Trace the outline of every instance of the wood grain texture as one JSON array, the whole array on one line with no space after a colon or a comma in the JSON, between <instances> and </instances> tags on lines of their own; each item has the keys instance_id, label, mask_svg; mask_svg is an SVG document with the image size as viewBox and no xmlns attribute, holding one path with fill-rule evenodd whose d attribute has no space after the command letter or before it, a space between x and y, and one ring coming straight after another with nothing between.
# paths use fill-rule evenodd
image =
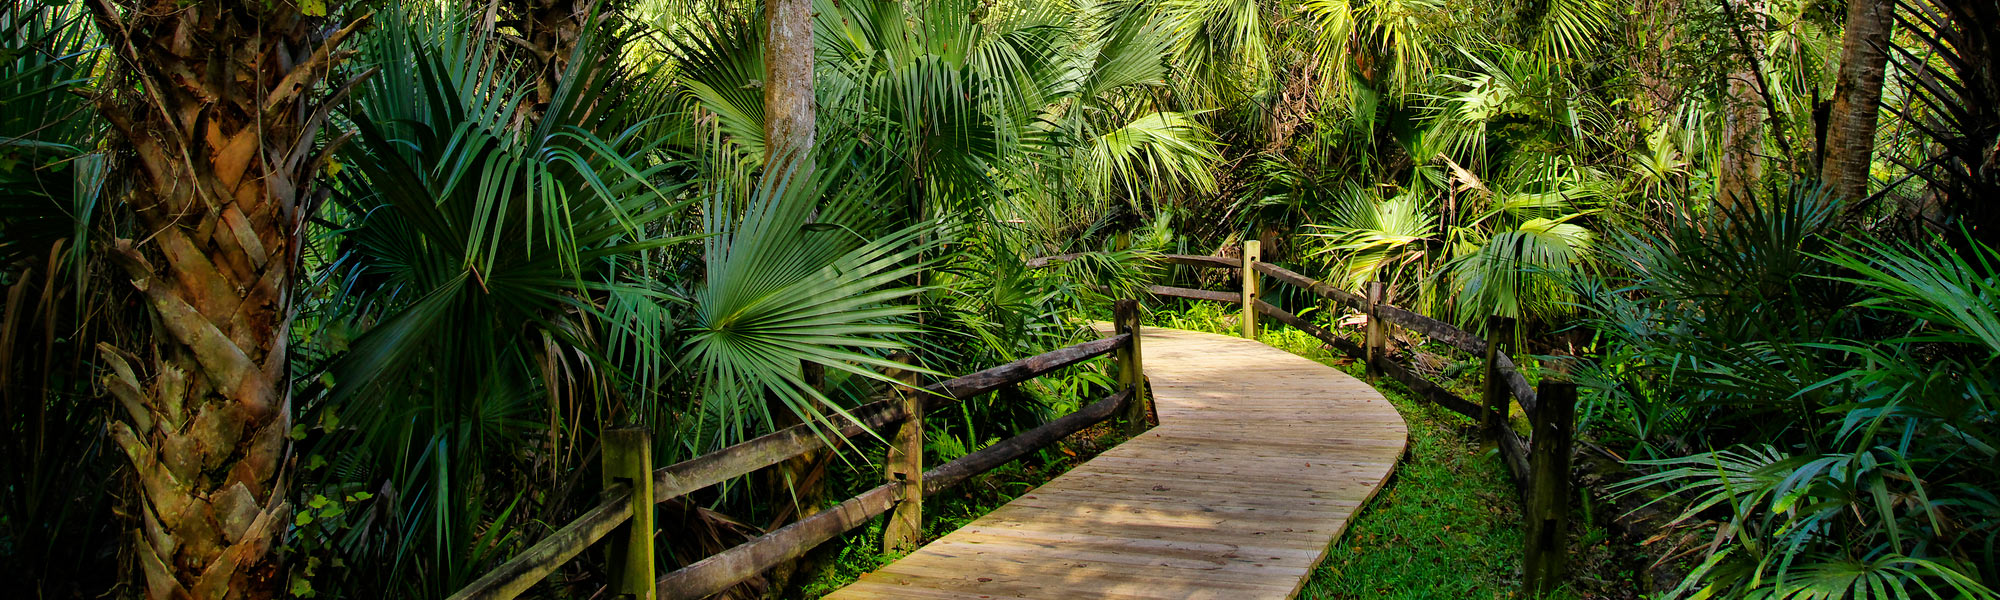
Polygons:
<instances>
[{"instance_id":1,"label":"wood grain texture","mask_svg":"<svg viewBox=\"0 0 2000 600\"><path fill-rule=\"evenodd\" d=\"M1151 384L1159 425L828 597L843 600L883 598L968 598L1243 599L1292 597L1352 516L1384 483L1404 450L1408 432L1398 412L1369 385L1323 365L1248 339L1160 328L1143 329L1144 369Z\"/></svg>"}]
</instances>

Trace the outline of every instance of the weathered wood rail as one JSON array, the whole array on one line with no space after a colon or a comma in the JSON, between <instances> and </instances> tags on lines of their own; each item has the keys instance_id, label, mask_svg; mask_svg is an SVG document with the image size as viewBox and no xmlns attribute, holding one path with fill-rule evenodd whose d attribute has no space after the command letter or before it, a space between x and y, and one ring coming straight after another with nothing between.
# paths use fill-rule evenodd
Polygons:
<instances>
[{"instance_id":1,"label":"weathered wood rail","mask_svg":"<svg viewBox=\"0 0 2000 600\"><path fill-rule=\"evenodd\" d=\"M1538 386L1528 383L1505 347L1512 319L1489 317L1484 338L1450 324L1383 301L1382 283L1371 283L1364 294L1357 294L1261 260L1257 241L1245 241L1240 257L1167 254L1158 259L1168 264L1232 270L1238 274L1239 291L1229 292L1154 285L1146 289L1155 296L1252 306L1240 316L1243 337L1255 339L1260 315L1308 333L1345 354L1363 360L1370 377L1385 377L1403 384L1419 399L1437 404L1479 422L1494 440L1524 502L1527 537L1524 560L1525 586L1532 594L1546 593L1561 581L1565 566L1563 539L1570 498L1568 473L1574 423L1575 385L1546 379ZM1387 326L1395 326L1480 357L1484 365L1484 385L1478 401L1462 398L1387 355ZM1283 282L1365 316L1363 342L1358 343L1262 300L1264 276ZM1508 424L1513 403L1518 403L1530 423L1530 437L1524 438ZM1028 262L1035 269L1082 257L1080 253L1040 258Z\"/></svg>"},{"instance_id":2,"label":"weathered wood rail","mask_svg":"<svg viewBox=\"0 0 2000 600\"><path fill-rule=\"evenodd\" d=\"M1332 544L1392 474L1409 438L1403 417L1372 385L1318 362L1240 337L1148 326L1144 331L1145 368L1158 425L1105 451L897 560L866 573L825 600L915 600L1001 598L1135 600L1280 600L1298 595Z\"/></svg>"},{"instance_id":3,"label":"weathered wood rail","mask_svg":"<svg viewBox=\"0 0 2000 600\"><path fill-rule=\"evenodd\" d=\"M604 439L605 488L598 502L562 528L453 594L452 599L504 599L517 597L600 540L608 540L610 575L605 596L644 599L690 599L711 596L885 513L896 512L884 543L893 546L914 542L920 525L922 498L1004 464L1107 419L1119 416L1129 431L1143 430L1149 409L1140 356L1137 302L1123 299L1115 304L1115 334L926 386L898 388L886 398L849 411L855 418L829 433L801 424L674 465L652 469L649 435L640 429L612 430ZM883 433L891 448L885 460L885 482L834 507L799 520L747 542L665 574L655 574L653 510L656 505L873 431ZM1120 390L1075 412L927 471L921 467L922 414L1104 355L1113 355Z\"/></svg>"},{"instance_id":4,"label":"weathered wood rail","mask_svg":"<svg viewBox=\"0 0 2000 600\"><path fill-rule=\"evenodd\" d=\"M922 499L1105 420L1119 418L1132 431L1143 429L1148 408L1136 301L1122 300L1116 305L1113 335L922 387L900 387L887 398L850 410L854 418L828 433L801 424L677 464L653 469L649 437L641 430L614 430L604 439L604 490L598 502L565 526L451 596L455 599L515 598L599 541L606 541L611 572L604 595L638 598L701 598L717 593L886 513L885 545L900 546L917 542ZM1236 270L1240 287L1233 292L1149 285L1150 295L1243 305L1242 336L1255 340L1261 316L1298 329L1363 362L1371 375L1401 382L1418 397L1478 421L1495 440L1524 497L1527 526L1525 585L1533 593L1545 592L1562 580L1562 537L1567 517L1569 460L1575 397L1573 385L1550 381L1532 386L1518 369L1503 343L1509 322L1496 317L1488 322L1488 338L1385 302L1381 283L1372 284L1363 296L1260 260L1254 240L1239 258L1166 254L1161 260L1171 264ZM669 573L655 573L653 512L656 505L867 433L880 432L889 445L883 483L835 506ZM920 452L923 413L1105 355L1112 355L1120 386L1117 392L1074 413L945 464L924 471ZM1397 361L1385 350L1390 325L1483 357L1486 380L1478 401L1460 397ZM1263 300L1262 277L1270 277L1365 315L1364 339L1359 343ZM1530 436L1525 439L1508 424L1511 405L1517 402L1530 420ZM1272 591L1255 579L1222 584L1246 586L1218 598ZM1037 269L1083 256L1076 254L1032 259L1028 266ZM1198 463L1203 459L1191 454L1177 460ZM1256 445L1247 438L1230 443Z\"/></svg>"}]
</instances>

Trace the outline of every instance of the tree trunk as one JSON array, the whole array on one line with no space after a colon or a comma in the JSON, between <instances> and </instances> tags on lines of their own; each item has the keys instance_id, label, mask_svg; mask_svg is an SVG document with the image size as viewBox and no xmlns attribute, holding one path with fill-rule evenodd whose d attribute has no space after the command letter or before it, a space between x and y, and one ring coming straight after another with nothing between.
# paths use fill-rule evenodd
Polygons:
<instances>
[{"instance_id":1,"label":"tree trunk","mask_svg":"<svg viewBox=\"0 0 2000 600\"><path fill-rule=\"evenodd\" d=\"M1676 24L1680 18L1682 10L1682 0L1643 0L1639 6L1638 18L1628 21L1637 51L1633 53L1631 67L1637 77L1641 91L1640 97L1650 101L1640 106L1640 110L1666 117L1672 113L1680 98L1680 91L1672 81L1670 71L1673 67L1670 62L1671 49L1675 42Z\"/></svg>"},{"instance_id":2,"label":"tree trunk","mask_svg":"<svg viewBox=\"0 0 2000 600\"><path fill-rule=\"evenodd\" d=\"M1892 24L1892 6L1884 0L1850 0L1840 68L1828 121L1825 145L1826 151L1821 176L1838 197L1855 202L1866 197L1869 189L1869 177L1886 65L1889 35Z\"/></svg>"},{"instance_id":3,"label":"tree trunk","mask_svg":"<svg viewBox=\"0 0 2000 600\"><path fill-rule=\"evenodd\" d=\"M814 45L812 27L812 0L771 0L766 6L765 82L763 87L766 114L765 131L767 164L773 164L783 156L808 153L813 145L816 125L814 111Z\"/></svg>"},{"instance_id":4,"label":"tree trunk","mask_svg":"<svg viewBox=\"0 0 2000 600\"><path fill-rule=\"evenodd\" d=\"M575 0L527 0L523 15L523 32L538 61L535 81L537 106L545 107L552 101L563 74L568 67L571 57L582 31L585 19L586 3Z\"/></svg>"},{"instance_id":5,"label":"tree trunk","mask_svg":"<svg viewBox=\"0 0 2000 600\"><path fill-rule=\"evenodd\" d=\"M1745 206L1754 202L1756 185L1761 175L1765 128L1760 74L1756 70L1756 56L1764 47L1761 27L1750 31L1738 31L1740 57L1728 74L1722 116L1721 156L1717 162L1716 201L1720 207L1728 208ZM1735 6L1742 20L1731 27L1746 28L1762 19L1762 6L1758 0L1724 0Z\"/></svg>"},{"instance_id":6,"label":"tree trunk","mask_svg":"<svg viewBox=\"0 0 2000 600\"><path fill-rule=\"evenodd\" d=\"M536 118L547 112L554 99L588 26L602 23L603 0L510 0L508 9L513 19L512 23L522 37L518 42L525 50L522 63L529 83L534 86L535 93L526 109ZM590 65L579 75L586 82L591 82L607 73L619 54L617 48L606 48L592 58L597 64Z\"/></svg>"},{"instance_id":7,"label":"tree trunk","mask_svg":"<svg viewBox=\"0 0 2000 600\"><path fill-rule=\"evenodd\" d=\"M283 591L284 571L274 548L289 524L290 510L283 487L290 420L287 362L287 334L300 230L314 193L309 184L328 151L314 141L335 100L316 102L314 87L347 53L333 51L362 21L328 35L326 23L288 2L90 0L89 7L119 68L94 101L116 131L113 142L125 152L123 204L147 236L111 243L110 254L140 292L155 325L151 346L131 351L99 345L108 370L101 382L124 410L109 434L134 466L137 526L128 541L136 572L151 598L273 598Z\"/></svg>"}]
</instances>

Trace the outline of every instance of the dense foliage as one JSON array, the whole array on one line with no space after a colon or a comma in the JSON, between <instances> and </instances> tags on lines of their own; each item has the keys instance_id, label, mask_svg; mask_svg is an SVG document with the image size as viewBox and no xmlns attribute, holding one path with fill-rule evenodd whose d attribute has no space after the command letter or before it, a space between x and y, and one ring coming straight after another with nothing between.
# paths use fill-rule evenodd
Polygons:
<instances>
[{"instance_id":1,"label":"dense foliage","mask_svg":"<svg viewBox=\"0 0 2000 600\"><path fill-rule=\"evenodd\" d=\"M1714 543L1674 557L1692 567L1673 597L1995 597L2000 541L2000 251L1995 250L2000 169L2000 9L1980 0L1689 0L1494 2L1462 0L819 0L811 4L815 141L801 150L770 140L768 8L755 0L281 3L8 0L0 17L0 525L0 571L48 597L159 594L192 551L256 538L232 508L269 490L274 560L247 575L301 597L442 597L553 530L594 498L597 438L609 426L646 425L664 465L794 424L834 425L902 368L939 378L1081 340L1081 322L1147 283L1202 277L1156 264L1157 252L1228 253L1259 239L1267 259L1354 290L1381 280L1395 303L1474 329L1501 314L1548 374L1581 381L1588 432L1638 473L1620 490L1655 495ZM666 505L680 516L663 556L681 565L815 508L828 470L858 457L834 452ZM261 349L244 335L190 335L162 294L222 296L252 294L220 321L276 328L275 417L180 413L179 396L239 391L215 377L213 338ZM1074 408L1112 383L1086 367L936 415L929 452L948 459ZM299 140L224 135L208 112L251 99L292 128ZM199 533L167 527L161 480L220 489ZM280 81L223 59L192 71L188 37L210 45L275 44L260 68L311 67ZM259 453L185 449L247 436L246 449L287 447L277 482L241 481ZM589 596L603 572L587 555L536 590L547 597ZM246 217L211 196L224 187L274 207ZM1879 53L1872 97L1843 60ZM197 192L139 170L152 164L184 165ZM1276 290L1270 300L1333 325L1343 319ZM1867 175L1821 181L1859 147ZM295 263L247 292L229 278ZM151 197L184 200L189 219L163 217ZM1027 258L1096 252L1040 271ZM785 575L739 589L786 595ZM1858 144L1846 124L1857 109L1869 126ZM1864 17L1887 32L1880 43L1858 35ZM282 424L284 440L242 433Z\"/></svg>"}]
</instances>

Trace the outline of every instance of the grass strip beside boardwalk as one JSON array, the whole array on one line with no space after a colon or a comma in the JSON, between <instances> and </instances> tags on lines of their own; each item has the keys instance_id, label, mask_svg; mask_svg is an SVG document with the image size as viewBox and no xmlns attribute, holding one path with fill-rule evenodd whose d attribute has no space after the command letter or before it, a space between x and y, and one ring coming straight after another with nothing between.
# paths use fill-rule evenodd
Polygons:
<instances>
[{"instance_id":1,"label":"grass strip beside boardwalk","mask_svg":"<svg viewBox=\"0 0 2000 600\"><path fill-rule=\"evenodd\" d=\"M1478 599L1513 598L1519 589L1523 534L1519 504L1503 463L1491 443L1481 440L1475 423L1443 407L1415 400L1402 385L1383 379L1377 389L1403 414L1410 436L1408 450L1388 483L1356 516L1345 534L1334 543L1297 598L1313 600L1358 599ZM1362 363L1325 348L1322 342L1297 330L1272 328L1258 336L1266 344L1337 368L1357 377L1364 377ZM1161 325L1227 334L1237 331L1229 310L1197 304L1194 309L1163 318Z\"/></svg>"}]
</instances>

